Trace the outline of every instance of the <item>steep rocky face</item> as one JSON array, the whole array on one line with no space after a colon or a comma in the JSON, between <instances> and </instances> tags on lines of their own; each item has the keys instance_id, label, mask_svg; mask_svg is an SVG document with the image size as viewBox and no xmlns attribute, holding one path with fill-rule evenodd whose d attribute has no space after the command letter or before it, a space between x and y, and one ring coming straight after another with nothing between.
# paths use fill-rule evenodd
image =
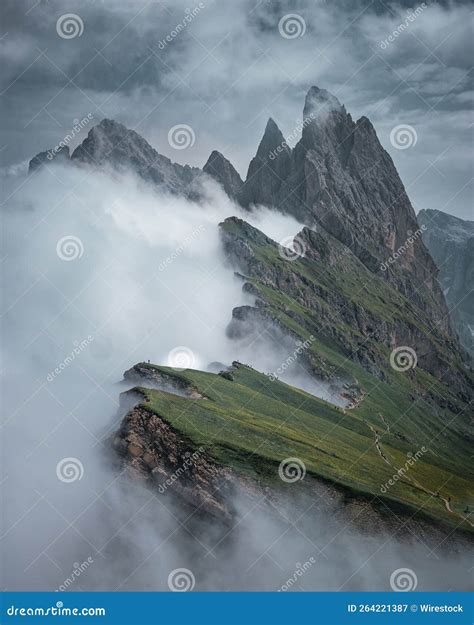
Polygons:
<instances>
[{"instance_id":1,"label":"steep rocky face","mask_svg":"<svg viewBox=\"0 0 474 625\"><path fill-rule=\"evenodd\" d=\"M461 362L461 353L456 339L439 326L433 326L429 315L382 277L373 274L349 248L319 226L316 231L305 227L297 236L298 246L302 251L301 257L288 260L284 252L276 243L242 220L232 217L221 224L224 249L231 263L245 277L244 289L256 297L256 306L235 308L230 330L237 338L252 330L258 320L265 328L271 322L288 335L305 341L309 333L323 343L318 347L314 341L311 349L306 350L302 360L307 362L311 371L322 380L333 380L336 370L341 378L356 386L349 362L353 361L380 380L386 380L390 372L389 353L398 346L408 346L416 352L419 366L435 377L449 383L455 393L465 401L469 401L470 384ZM343 355L346 363L345 367L335 366L338 357L329 357L326 346ZM436 402L444 402L442 392Z\"/></svg>"},{"instance_id":2,"label":"steep rocky face","mask_svg":"<svg viewBox=\"0 0 474 625\"><path fill-rule=\"evenodd\" d=\"M233 490L233 475L230 469L219 466L208 457L203 448L199 448L172 427L165 418L151 412L142 405L138 405L127 413L113 441L114 450L123 458L125 464L140 477L150 482L163 495L168 489L184 503L193 509L217 518L225 523L231 520L231 511L226 503L226 499L231 498ZM132 392L138 397L137 391Z\"/></svg>"},{"instance_id":3,"label":"steep rocky face","mask_svg":"<svg viewBox=\"0 0 474 625\"><path fill-rule=\"evenodd\" d=\"M203 168L203 172L209 175L222 185L228 196L233 199L237 199L238 198L242 188L243 182L240 176L229 160L227 160L219 151L213 151Z\"/></svg>"},{"instance_id":4,"label":"steep rocky face","mask_svg":"<svg viewBox=\"0 0 474 625\"><path fill-rule=\"evenodd\" d=\"M70 152L68 146L62 146L57 149L51 149L37 154L34 158L30 160L29 165L29 174L37 170L42 166L50 164L54 162L61 163L68 162L70 158Z\"/></svg>"},{"instance_id":5,"label":"steep rocky face","mask_svg":"<svg viewBox=\"0 0 474 625\"><path fill-rule=\"evenodd\" d=\"M192 385L184 383L182 379L178 376L174 376L169 373L166 374L148 363L138 363L130 369L124 372L124 381L140 384L142 383L152 387L157 387L163 390L194 399L206 399L203 395L199 393Z\"/></svg>"},{"instance_id":6,"label":"steep rocky face","mask_svg":"<svg viewBox=\"0 0 474 625\"><path fill-rule=\"evenodd\" d=\"M380 273L383 263L403 246L403 253L397 255L397 262L386 269L384 276L401 291L410 297L442 327L449 333L450 327L444 299L436 280L437 269L421 238L416 236L411 244L406 242L419 229L414 211L391 158L381 145L370 121L364 117L355 122L336 98L325 90L313 86L307 94L303 114L303 129L301 139L292 151L286 147L273 162L269 156L277 145L286 145L283 136L273 123L268 125L256 156L252 161L241 198L243 205L258 203L276 207L283 212L290 213L309 226L320 224L328 232L350 248L359 259L374 273Z\"/></svg>"},{"instance_id":7,"label":"steep rocky face","mask_svg":"<svg viewBox=\"0 0 474 625\"><path fill-rule=\"evenodd\" d=\"M131 168L147 181L163 186L172 192L190 195L190 185L196 176L200 173L199 169L174 163L166 157L160 154L139 134L112 120L104 119L90 130L87 137L83 142L73 153L71 158L73 162L99 166L108 165L117 168Z\"/></svg>"},{"instance_id":8,"label":"steep rocky face","mask_svg":"<svg viewBox=\"0 0 474 625\"><path fill-rule=\"evenodd\" d=\"M252 204L261 204L269 206L276 205L281 199L280 191L291 167L291 149L287 144L283 135L274 120L270 118L267 123L264 134L258 148L257 153L250 163L248 170L247 177L240 196L240 201L245 208Z\"/></svg>"},{"instance_id":9,"label":"steep rocky face","mask_svg":"<svg viewBox=\"0 0 474 625\"><path fill-rule=\"evenodd\" d=\"M437 210L421 210L418 215L418 222L423 228L423 239L430 252L439 268L439 280L445 296L455 328L464 347L474 357L474 222L460 219Z\"/></svg>"},{"instance_id":10,"label":"steep rocky face","mask_svg":"<svg viewBox=\"0 0 474 625\"><path fill-rule=\"evenodd\" d=\"M131 376L141 385L121 395L121 414L125 413L120 428L111 441L124 469L153 488L157 497L175 497L193 515L212 517L212 527L230 524L237 526L255 505L265 506L272 515L284 499L292 509L313 510L314 501L336 502L347 522L354 523L360 515L352 516L351 508L366 508L371 530L377 526L377 509L387 511L395 505L388 517L393 520L406 513L418 523L425 514L457 528L469 529L473 525L464 512L471 493L469 478L471 446L460 419L446 419L446 413L416 405L410 396L424 380L424 376L390 376L388 383L379 381L351 410L342 409L300 391L238 362L234 362L224 375L188 369L178 373L168 367L140 363L124 374L128 381ZM427 440L429 445L394 490L381 489L406 460ZM208 401L154 388L157 374L160 380L175 379L184 388L194 388L200 396L209 395ZM293 468L294 472L304 471L297 488L283 477L282 458L290 454L299 461ZM394 388L401 383L402 391L392 408ZM381 527L387 529L387 522L380 519ZM376 397L382 383L384 393ZM364 458L363 468L360 463L361 452ZM287 500L293 493L296 500Z\"/></svg>"}]
</instances>

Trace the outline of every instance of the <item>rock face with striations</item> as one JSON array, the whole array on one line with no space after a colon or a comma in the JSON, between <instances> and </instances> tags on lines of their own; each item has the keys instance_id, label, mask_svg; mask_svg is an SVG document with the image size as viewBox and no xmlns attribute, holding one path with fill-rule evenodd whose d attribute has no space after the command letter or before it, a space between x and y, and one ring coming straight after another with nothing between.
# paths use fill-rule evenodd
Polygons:
<instances>
[{"instance_id":1,"label":"rock face with striations","mask_svg":"<svg viewBox=\"0 0 474 625\"><path fill-rule=\"evenodd\" d=\"M174 163L166 157L160 154L142 137L136 132L113 120L103 119L100 123L92 128L83 142L73 153L71 158L73 162L99 166L108 165L118 168L131 168L146 180L162 186L172 192L188 195L190 186L195 177L200 173L199 169Z\"/></svg>"},{"instance_id":2,"label":"rock face with striations","mask_svg":"<svg viewBox=\"0 0 474 625\"><path fill-rule=\"evenodd\" d=\"M30 160L29 165L29 174L39 169L45 165L50 164L54 162L59 163L67 163L70 159L70 152L68 146L62 146L57 149L58 150L52 149L37 154L34 158Z\"/></svg>"},{"instance_id":3,"label":"rock face with striations","mask_svg":"<svg viewBox=\"0 0 474 625\"><path fill-rule=\"evenodd\" d=\"M247 207L251 204L261 204L269 206L278 205L283 199L281 194L282 186L291 169L291 150L287 144L283 135L274 120L270 118L267 123L263 137L259 145L256 155L250 163L246 180L241 193L240 200L243 206Z\"/></svg>"},{"instance_id":4,"label":"rock face with striations","mask_svg":"<svg viewBox=\"0 0 474 625\"><path fill-rule=\"evenodd\" d=\"M439 280L445 296L455 328L464 347L474 357L474 222L461 219L436 210L421 210L418 215L419 224L424 226L423 239L439 268Z\"/></svg>"},{"instance_id":5,"label":"rock face with striations","mask_svg":"<svg viewBox=\"0 0 474 625\"><path fill-rule=\"evenodd\" d=\"M380 275L428 315L432 324L453 337L445 300L437 279L438 270L421 238L411 236L419 229L415 213L391 158L381 145L370 121L364 116L355 122L338 99L325 90L313 86L306 96L303 114L302 137L293 150L289 147L275 122L269 120L256 154L249 166L247 178L244 183L232 164L220 153L213 151L203 171L217 180L232 199L236 199L245 207L260 204L276 208L295 217L309 227L323 227L325 231L350 249L372 274ZM131 168L143 178L172 192L196 199L200 196L196 183L202 174L202 170L177 164L159 153L140 135L115 121L105 119L89 131L88 136L72 155L70 163ZM394 255L397 262L386 262ZM32 162L42 161L39 154Z\"/></svg>"},{"instance_id":6,"label":"rock face with striations","mask_svg":"<svg viewBox=\"0 0 474 625\"><path fill-rule=\"evenodd\" d=\"M229 197L236 200L241 192L243 182L240 176L229 160L224 157L219 151L213 151L203 168L203 171L220 183Z\"/></svg>"},{"instance_id":7,"label":"rock face with striations","mask_svg":"<svg viewBox=\"0 0 474 625\"><path fill-rule=\"evenodd\" d=\"M338 99L325 90L312 86L306 97L303 114L302 137L293 150L287 145L281 132L273 120L269 121L255 157L252 161L240 197L241 205L263 204L293 215L304 224L313 227L319 225L349 248L371 272L380 274L431 316L432 320L447 332L451 332L448 314L442 292L437 281L437 269L420 236L407 245L407 241L419 229L415 213L391 158L379 142L374 127L365 116L355 122ZM397 261L383 271L383 264L403 246L404 252L397 255Z\"/></svg>"}]
</instances>

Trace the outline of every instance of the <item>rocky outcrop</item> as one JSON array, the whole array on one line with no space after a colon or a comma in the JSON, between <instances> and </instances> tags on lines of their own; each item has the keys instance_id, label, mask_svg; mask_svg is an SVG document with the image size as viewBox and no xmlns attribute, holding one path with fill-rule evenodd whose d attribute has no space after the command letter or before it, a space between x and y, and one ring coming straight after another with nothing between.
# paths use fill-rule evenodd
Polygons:
<instances>
[{"instance_id":1,"label":"rocky outcrop","mask_svg":"<svg viewBox=\"0 0 474 625\"><path fill-rule=\"evenodd\" d=\"M171 373L166 373L156 368L152 365L148 363L138 363L128 370L124 372L124 381L131 382L143 386L156 388L193 399L206 399L206 397L197 391L193 385L183 378L178 375L174 375Z\"/></svg>"},{"instance_id":2,"label":"rocky outcrop","mask_svg":"<svg viewBox=\"0 0 474 625\"><path fill-rule=\"evenodd\" d=\"M423 230L423 239L439 269L439 281L445 296L453 323L462 344L469 353L474 357L474 222L461 219L436 210L421 210L418 215L418 221Z\"/></svg>"},{"instance_id":3,"label":"rocky outcrop","mask_svg":"<svg viewBox=\"0 0 474 625\"><path fill-rule=\"evenodd\" d=\"M65 163L69 162L70 156L69 146L62 146L60 147L41 152L29 161L29 173L31 173L46 165L54 163Z\"/></svg>"},{"instance_id":4,"label":"rocky outcrop","mask_svg":"<svg viewBox=\"0 0 474 625\"><path fill-rule=\"evenodd\" d=\"M454 337L438 327L432 327L429 315L418 308L415 302L402 298L395 288L371 272L349 248L319 226L316 231L305 228L297 235L298 245L303 252L300 259L287 260L278 245L261 232L241 219L230 217L220 225L224 250L229 261L245 278L244 289L257 297L255 306L242 306L234 309L228 332L232 338L241 338L247 333L254 333L257 326L268 328L270 322L288 336L295 336L291 328L294 322L307 333L320 337L346 358L355 361L380 380L385 380L388 364L388 353L398 345L407 345L416 351L419 366L450 385L464 400L469 401L469 383L466 372L459 367L460 356L459 347ZM333 368L324 357L312 358L308 350L305 356L310 370L320 379L331 380ZM365 293L360 297L355 297L357 290ZM347 289L351 284L357 287ZM289 299L281 298L281 293Z\"/></svg>"},{"instance_id":5,"label":"rocky outcrop","mask_svg":"<svg viewBox=\"0 0 474 625\"><path fill-rule=\"evenodd\" d=\"M227 497L231 498L233 491L235 479L229 468L219 466L208 457L203 448L198 447L171 426L164 417L157 415L141 403L128 412L124 418L120 428L113 441L113 447L122 458L125 466L132 470L135 475L145 480L161 494L167 493L198 512L209 515L227 523L232 519L232 511L225 501ZM128 401L128 392L122 400Z\"/></svg>"},{"instance_id":6,"label":"rocky outcrop","mask_svg":"<svg viewBox=\"0 0 474 625\"><path fill-rule=\"evenodd\" d=\"M338 99L325 90L312 86L306 97L303 114L302 137L293 150L288 147L281 133L273 122L269 121L256 155L251 164L241 197L242 205L259 204L273 206L285 213L289 213L310 226L319 225L344 244L374 273L380 273L384 262L402 247L404 251L383 275L399 290L411 298L447 332L451 332L444 298L436 280L437 269L421 238L416 238L413 244L407 245L407 240L418 228L414 211L391 158L381 145L370 121L364 116L355 122Z\"/></svg>"},{"instance_id":7,"label":"rocky outcrop","mask_svg":"<svg viewBox=\"0 0 474 625\"><path fill-rule=\"evenodd\" d=\"M241 192L243 182L240 176L229 160L224 157L219 151L213 151L203 168L203 172L215 179L220 184L221 184L228 196L232 199L237 200Z\"/></svg>"},{"instance_id":8,"label":"rocky outcrop","mask_svg":"<svg viewBox=\"0 0 474 625\"><path fill-rule=\"evenodd\" d=\"M130 168L147 181L161 186L172 192L187 195L192 193L190 186L201 170L194 168L173 163L170 159L160 154L142 137L136 132L113 120L104 119L90 130L86 139L75 150L72 155L71 160L76 163L83 163L95 166L110 166L116 168Z\"/></svg>"},{"instance_id":9,"label":"rocky outcrop","mask_svg":"<svg viewBox=\"0 0 474 625\"><path fill-rule=\"evenodd\" d=\"M252 204L256 205L260 204L268 206L278 205L282 199L281 194L282 185L291 169L291 149L287 144L283 135L274 120L270 118L267 123L263 136L258 148L257 153L250 163L246 180L240 195L240 201L243 206L248 207Z\"/></svg>"}]
</instances>

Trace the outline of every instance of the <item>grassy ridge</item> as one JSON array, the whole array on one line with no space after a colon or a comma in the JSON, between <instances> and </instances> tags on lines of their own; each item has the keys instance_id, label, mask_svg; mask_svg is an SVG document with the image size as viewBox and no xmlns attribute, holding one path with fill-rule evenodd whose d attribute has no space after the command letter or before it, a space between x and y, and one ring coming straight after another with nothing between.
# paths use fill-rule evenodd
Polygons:
<instances>
[{"instance_id":1,"label":"grassy ridge","mask_svg":"<svg viewBox=\"0 0 474 625\"><path fill-rule=\"evenodd\" d=\"M308 474L330 480L356 491L401 503L434 518L469 529L469 525L456 515L448 512L441 498L430 496L424 489L440 492L441 496L451 497L453 512L461 511L469 504L471 485L469 478L463 471L455 472L449 462L431 451L421 457L406 475L417 480L421 486L416 486L407 480L400 480L382 496L380 487L393 477L394 467L401 468L407 460L407 452L415 453L418 448L392 434L381 435L383 451L393 466L388 465L375 447L375 438L363 405L354 411L344 411L280 381L270 381L268 377L244 365L238 365L233 372L233 382L215 374L189 370L177 373L166 367L148 365L195 388L209 399L194 400L147 388L141 389L146 397L143 406L166 419L173 427L187 436L198 446L203 446L216 461L231 466L237 471L270 483L279 483L278 466L285 458L295 456L304 462Z\"/></svg>"}]
</instances>

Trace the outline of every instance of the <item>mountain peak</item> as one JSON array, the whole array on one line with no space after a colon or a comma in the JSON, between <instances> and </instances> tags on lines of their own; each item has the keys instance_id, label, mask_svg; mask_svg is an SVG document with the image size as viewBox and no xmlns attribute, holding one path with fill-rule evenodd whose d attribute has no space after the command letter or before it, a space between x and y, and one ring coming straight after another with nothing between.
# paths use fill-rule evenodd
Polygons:
<instances>
[{"instance_id":1,"label":"mountain peak","mask_svg":"<svg viewBox=\"0 0 474 625\"><path fill-rule=\"evenodd\" d=\"M257 156L267 158L271 152L281 146L286 151L290 151L290 149L286 142L282 132L274 120L270 117L267 122L264 132L257 151Z\"/></svg>"},{"instance_id":2,"label":"mountain peak","mask_svg":"<svg viewBox=\"0 0 474 625\"><path fill-rule=\"evenodd\" d=\"M325 89L322 89L316 86L312 86L306 95L303 114L305 118L308 117L318 117L322 114L334 112L346 112L344 107L335 96Z\"/></svg>"},{"instance_id":3,"label":"mountain peak","mask_svg":"<svg viewBox=\"0 0 474 625\"><path fill-rule=\"evenodd\" d=\"M203 168L203 171L220 183L230 198L236 199L242 187L243 182L240 176L230 161L223 156L223 154L218 151L214 150L209 157Z\"/></svg>"},{"instance_id":4,"label":"mountain peak","mask_svg":"<svg viewBox=\"0 0 474 625\"><path fill-rule=\"evenodd\" d=\"M163 185L168 191L186 194L190 193L190 184L199 172L197 169L173 163L170 159L156 151L143 136L112 119L105 118L90 130L85 140L76 148L71 157L73 161L99 166L103 165L121 169L125 168L132 169L144 179L158 185Z\"/></svg>"},{"instance_id":5,"label":"mountain peak","mask_svg":"<svg viewBox=\"0 0 474 625\"><path fill-rule=\"evenodd\" d=\"M275 205L280 188L290 169L291 150L276 122L270 117L267 122L264 133L258 147L256 155L249 164L246 180L243 186L240 201L245 207L254 204L262 204Z\"/></svg>"}]
</instances>

